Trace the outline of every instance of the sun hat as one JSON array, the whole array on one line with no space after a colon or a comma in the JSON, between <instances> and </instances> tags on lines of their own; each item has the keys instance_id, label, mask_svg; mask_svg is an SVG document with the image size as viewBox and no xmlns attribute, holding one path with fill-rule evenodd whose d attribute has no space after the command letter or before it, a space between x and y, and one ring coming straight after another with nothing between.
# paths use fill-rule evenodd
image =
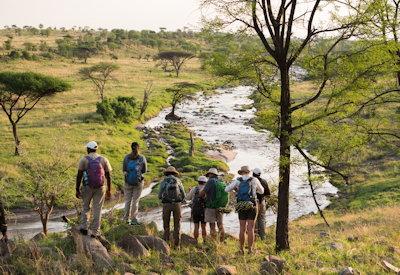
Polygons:
<instances>
[{"instance_id":1,"label":"sun hat","mask_svg":"<svg viewBox=\"0 0 400 275\"><path fill-rule=\"evenodd\" d=\"M175 167L171 166L169 166L166 170L165 168L164 174L172 174L179 175L179 173L176 169Z\"/></svg>"},{"instance_id":2,"label":"sun hat","mask_svg":"<svg viewBox=\"0 0 400 275\"><path fill-rule=\"evenodd\" d=\"M90 149L94 150L98 148L98 144L94 141L91 141L87 143L86 146L89 150Z\"/></svg>"},{"instance_id":3,"label":"sun hat","mask_svg":"<svg viewBox=\"0 0 400 275\"><path fill-rule=\"evenodd\" d=\"M218 176L219 174L217 169L215 168L210 168L207 173L206 176L207 177L209 177L210 174Z\"/></svg>"},{"instance_id":4,"label":"sun hat","mask_svg":"<svg viewBox=\"0 0 400 275\"><path fill-rule=\"evenodd\" d=\"M203 176L199 176L198 178L198 182L201 182L206 183L208 181L207 177Z\"/></svg>"},{"instance_id":5,"label":"sun hat","mask_svg":"<svg viewBox=\"0 0 400 275\"><path fill-rule=\"evenodd\" d=\"M239 175L246 174L250 173L251 172L248 166L242 166L240 170L238 172Z\"/></svg>"},{"instance_id":6,"label":"sun hat","mask_svg":"<svg viewBox=\"0 0 400 275\"><path fill-rule=\"evenodd\" d=\"M257 175L261 175L262 171L260 170L262 169L256 168L253 170L253 174Z\"/></svg>"}]
</instances>

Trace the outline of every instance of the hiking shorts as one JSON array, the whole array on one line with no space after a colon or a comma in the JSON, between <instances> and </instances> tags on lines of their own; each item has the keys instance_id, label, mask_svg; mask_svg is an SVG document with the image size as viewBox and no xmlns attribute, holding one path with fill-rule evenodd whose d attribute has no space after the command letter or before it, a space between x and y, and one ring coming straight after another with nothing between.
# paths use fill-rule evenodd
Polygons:
<instances>
[{"instance_id":1,"label":"hiking shorts","mask_svg":"<svg viewBox=\"0 0 400 275\"><path fill-rule=\"evenodd\" d=\"M222 224L223 219L223 215L218 209L206 208L205 210L205 214L204 221L207 223L216 223Z\"/></svg>"},{"instance_id":2,"label":"hiking shorts","mask_svg":"<svg viewBox=\"0 0 400 275\"><path fill-rule=\"evenodd\" d=\"M257 216L257 208L253 208L248 210L243 210L238 212L239 220L255 220Z\"/></svg>"},{"instance_id":3,"label":"hiking shorts","mask_svg":"<svg viewBox=\"0 0 400 275\"><path fill-rule=\"evenodd\" d=\"M205 221L205 210L201 211L192 211L192 215L193 223L204 223Z\"/></svg>"}]
</instances>

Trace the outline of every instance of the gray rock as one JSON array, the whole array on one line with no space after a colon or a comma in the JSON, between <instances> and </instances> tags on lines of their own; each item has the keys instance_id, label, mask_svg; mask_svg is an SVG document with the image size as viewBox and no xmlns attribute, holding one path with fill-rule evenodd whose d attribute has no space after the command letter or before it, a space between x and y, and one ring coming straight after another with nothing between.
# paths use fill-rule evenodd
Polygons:
<instances>
[{"instance_id":1,"label":"gray rock","mask_svg":"<svg viewBox=\"0 0 400 275\"><path fill-rule=\"evenodd\" d=\"M43 232L41 232L37 234L30 240L37 242L41 241L42 240L47 237Z\"/></svg>"},{"instance_id":2,"label":"gray rock","mask_svg":"<svg viewBox=\"0 0 400 275\"><path fill-rule=\"evenodd\" d=\"M347 267L343 269L339 272L339 275L351 275L356 274L352 267Z\"/></svg>"},{"instance_id":3,"label":"gray rock","mask_svg":"<svg viewBox=\"0 0 400 275\"><path fill-rule=\"evenodd\" d=\"M334 242L330 244L330 248L334 250L343 250L344 246L343 248L343 244L336 242Z\"/></svg>"},{"instance_id":4,"label":"gray rock","mask_svg":"<svg viewBox=\"0 0 400 275\"><path fill-rule=\"evenodd\" d=\"M158 251L161 253L168 255L170 254L170 247L167 242L166 242L162 239L158 237L152 236L135 236L146 249L150 249L153 250Z\"/></svg>"},{"instance_id":5,"label":"gray rock","mask_svg":"<svg viewBox=\"0 0 400 275\"><path fill-rule=\"evenodd\" d=\"M135 236L129 235L128 236L124 236L120 242L118 244L121 248L133 256L133 257L138 258L149 256L149 252Z\"/></svg>"},{"instance_id":6,"label":"gray rock","mask_svg":"<svg viewBox=\"0 0 400 275\"><path fill-rule=\"evenodd\" d=\"M268 261L265 261L261 263L260 273L266 275L276 275L280 273L276 264L272 262Z\"/></svg>"},{"instance_id":7,"label":"gray rock","mask_svg":"<svg viewBox=\"0 0 400 275\"><path fill-rule=\"evenodd\" d=\"M350 242L354 242L359 241L359 237L357 236L351 236L347 237L347 240Z\"/></svg>"},{"instance_id":8,"label":"gray rock","mask_svg":"<svg viewBox=\"0 0 400 275\"><path fill-rule=\"evenodd\" d=\"M197 243L196 239L186 234L181 234L181 245L185 246L192 245L197 245Z\"/></svg>"},{"instance_id":9,"label":"gray rock","mask_svg":"<svg viewBox=\"0 0 400 275\"><path fill-rule=\"evenodd\" d=\"M237 274L237 270L235 266L227 265L221 265L216 268L216 274L219 275L233 275Z\"/></svg>"},{"instance_id":10,"label":"gray rock","mask_svg":"<svg viewBox=\"0 0 400 275\"><path fill-rule=\"evenodd\" d=\"M330 234L324 231L322 231L319 233L320 237L328 237L329 235Z\"/></svg>"},{"instance_id":11,"label":"gray rock","mask_svg":"<svg viewBox=\"0 0 400 275\"><path fill-rule=\"evenodd\" d=\"M285 263L285 260L277 256L273 255L269 255L265 257L265 261L268 262L275 264L275 265L277 268L278 273L281 273L283 271Z\"/></svg>"}]
</instances>

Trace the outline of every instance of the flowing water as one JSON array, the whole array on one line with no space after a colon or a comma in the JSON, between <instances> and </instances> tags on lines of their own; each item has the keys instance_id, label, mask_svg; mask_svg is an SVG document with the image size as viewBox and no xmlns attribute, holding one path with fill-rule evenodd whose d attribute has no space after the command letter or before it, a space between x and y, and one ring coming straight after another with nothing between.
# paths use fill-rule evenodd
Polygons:
<instances>
[{"instance_id":1,"label":"flowing water","mask_svg":"<svg viewBox=\"0 0 400 275\"><path fill-rule=\"evenodd\" d=\"M256 131L249 123L255 116L256 109L252 108L243 108L243 106L251 106L253 102L249 97L253 91L251 87L240 86L232 89L221 89L217 95L209 97L200 96L194 101L188 102L179 107L177 114L183 118L188 127L209 144L222 144L226 142L233 145L236 157L227 163L232 174L236 175L241 166L248 165L252 168L259 167L263 172L263 177L272 185L276 185L278 181L278 168L279 144L277 140L273 138L269 132L263 131ZM290 191L291 195L290 206L290 219L294 219L317 211L306 176L307 170L306 163L295 149L292 149L293 163ZM318 185L316 189L317 199L322 209L330 204L328 197L336 194L338 190L326 180ZM224 223L227 233L238 234L238 220L236 212L224 216ZM147 122L145 126L156 129L168 123L164 118L171 110L166 108L156 117ZM161 229L161 211L157 209L142 218L146 221L155 220ZM185 208L184 213L183 231L190 232L191 228L189 218L191 209ZM276 216L272 211L268 211L267 220L268 226L276 222Z\"/></svg>"},{"instance_id":2,"label":"flowing water","mask_svg":"<svg viewBox=\"0 0 400 275\"><path fill-rule=\"evenodd\" d=\"M278 168L279 144L267 131L257 131L249 124L250 120L254 118L256 109L252 108L243 108L243 106L250 106L253 102L249 97L253 91L250 87L241 86L236 88L219 90L217 95L209 97L198 96L197 100L184 103L179 108L177 114L183 118L188 127L209 144L221 144L228 141L235 149L236 157L227 163L231 173L236 175L241 166L248 165L252 168L258 167L263 170L263 177L272 185L276 185L278 180ZM294 148L292 152L294 165L292 169L290 190L291 194L290 207L290 219L294 219L317 211L306 177L307 165L298 152ZM10 224L10 234L22 234L26 239L41 231L41 222ZM338 190L326 180L317 186L316 191L318 201L322 209L330 204L328 197L336 194ZM161 208L139 214L139 219L144 222L155 221L160 229L162 229ZM236 235L238 231L238 220L236 212L224 216L224 224L227 232ZM155 129L166 124L165 116L169 113L171 109L165 109L156 117L148 121L145 126ZM65 230L65 224L58 219L53 219L48 223L49 232L60 232ZM183 211L182 231L190 232L192 228L189 220L190 210L187 206ZM267 224L271 226L276 220L275 214L269 211L267 217ZM142 197L150 194L154 183L143 191ZM122 209L125 204L121 203L114 206L113 209ZM111 209L106 209L103 213L110 211Z\"/></svg>"}]
</instances>

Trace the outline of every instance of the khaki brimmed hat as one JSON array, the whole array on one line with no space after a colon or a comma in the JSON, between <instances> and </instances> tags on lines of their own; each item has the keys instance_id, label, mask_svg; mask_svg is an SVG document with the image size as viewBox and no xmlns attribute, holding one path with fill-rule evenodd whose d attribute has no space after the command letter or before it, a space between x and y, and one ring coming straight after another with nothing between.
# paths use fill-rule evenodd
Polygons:
<instances>
[{"instance_id":1,"label":"khaki brimmed hat","mask_svg":"<svg viewBox=\"0 0 400 275\"><path fill-rule=\"evenodd\" d=\"M239 175L248 174L252 171L249 169L249 166L242 166L240 170L238 172Z\"/></svg>"},{"instance_id":2,"label":"khaki brimmed hat","mask_svg":"<svg viewBox=\"0 0 400 275\"><path fill-rule=\"evenodd\" d=\"M206 176L207 177L211 176L210 175L210 174L214 175L219 176L219 173L217 169L215 168L210 168L207 173Z\"/></svg>"},{"instance_id":3,"label":"khaki brimmed hat","mask_svg":"<svg viewBox=\"0 0 400 275\"><path fill-rule=\"evenodd\" d=\"M208 181L207 177L203 176L199 176L198 181L199 182L206 183Z\"/></svg>"},{"instance_id":4,"label":"khaki brimmed hat","mask_svg":"<svg viewBox=\"0 0 400 275\"><path fill-rule=\"evenodd\" d=\"M165 168L164 174L172 174L179 175L179 173L176 169L175 167L171 166L169 166L166 170Z\"/></svg>"}]
</instances>

